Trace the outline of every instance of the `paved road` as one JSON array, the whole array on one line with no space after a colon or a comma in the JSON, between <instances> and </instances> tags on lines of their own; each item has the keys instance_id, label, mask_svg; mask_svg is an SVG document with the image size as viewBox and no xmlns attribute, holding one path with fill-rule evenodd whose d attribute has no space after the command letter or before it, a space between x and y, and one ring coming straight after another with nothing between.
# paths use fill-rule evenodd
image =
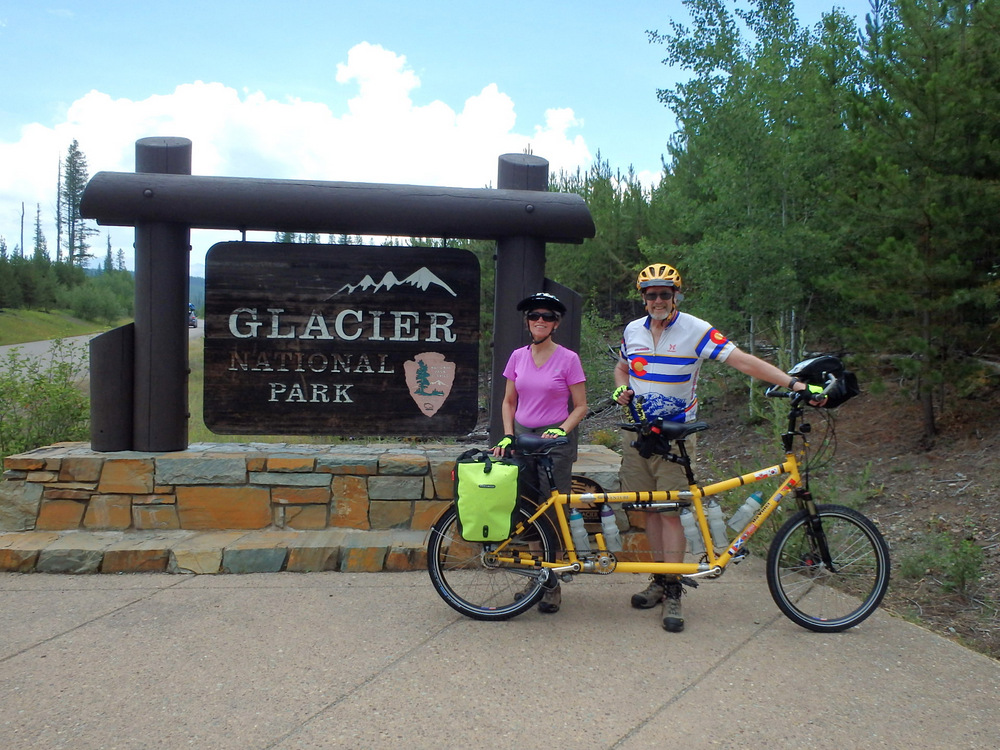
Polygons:
<instances>
[{"instance_id":1,"label":"paved road","mask_svg":"<svg viewBox=\"0 0 1000 750\"><path fill-rule=\"evenodd\" d=\"M658 611L633 611L627 601L646 581L636 575L588 576L564 586L563 610L549 617L533 611L505 623L481 623L457 615L435 595L425 573L81 576L0 574L0 746L6 750L118 748L435 748L503 747L644 750L682 748L995 748L1000 734L1000 664L882 611L845 634L822 635L803 630L781 616L768 595L761 562L752 559L685 596L686 632L668 635L658 626Z\"/></svg>"},{"instance_id":2,"label":"paved road","mask_svg":"<svg viewBox=\"0 0 1000 750\"><path fill-rule=\"evenodd\" d=\"M18 348L22 356L37 358L47 358L51 352L53 341L40 341L30 342L14 345L0 346L0 368L2 368L8 352L13 349ZM100 334L88 334L80 336L70 337L61 339L67 347L79 349L85 360L89 362L89 340ZM189 339L193 341L204 336L204 322L200 320L197 328L189 328Z\"/></svg>"}]
</instances>

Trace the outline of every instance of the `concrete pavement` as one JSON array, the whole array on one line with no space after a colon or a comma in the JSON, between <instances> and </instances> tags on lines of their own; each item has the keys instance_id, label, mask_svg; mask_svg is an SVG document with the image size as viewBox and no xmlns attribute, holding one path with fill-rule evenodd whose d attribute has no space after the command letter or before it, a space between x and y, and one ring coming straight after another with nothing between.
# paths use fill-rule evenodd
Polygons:
<instances>
[{"instance_id":1,"label":"concrete pavement","mask_svg":"<svg viewBox=\"0 0 1000 750\"><path fill-rule=\"evenodd\" d=\"M801 629L780 615L768 593L761 560L751 559L685 596L686 632L670 635L659 627L659 610L633 611L627 601L646 581L638 575L585 576L563 587L563 610L549 617L533 611L505 623L483 623L458 616L435 594L425 573L287 573L216 576L153 574L83 576L0 573L0 747L10 750L45 748L419 748L522 747L657 749L721 747L812 748L994 748L1000 738L1000 663L882 612L845 634L823 635Z\"/></svg>"}]
</instances>

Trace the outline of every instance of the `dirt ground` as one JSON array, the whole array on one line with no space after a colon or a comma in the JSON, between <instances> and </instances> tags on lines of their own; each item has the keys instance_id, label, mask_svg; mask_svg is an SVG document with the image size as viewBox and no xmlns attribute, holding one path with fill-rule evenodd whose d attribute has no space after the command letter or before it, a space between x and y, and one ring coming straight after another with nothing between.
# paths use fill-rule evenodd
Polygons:
<instances>
[{"instance_id":1,"label":"dirt ground","mask_svg":"<svg viewBox=\"0 0 1000 750\"><path fill-rule=\"evenodd\" d=\"M829 465L816 475L819 482L829 473L841 497L821 497L813 490L818 501L854 505L876 522L890 546L892 557L892 580L883 608L994 658L1000 658L1000 503L996 492L1000 479L1000 400L953 400L937 417L938 434L930 450L923 443L920 407L889 382L881 395L866 392L833 411L837 450ZM699 434L699 452L713 461L713 469L729 471L726 462L748 468L766 447L769 465L777 447L761 425L748 424L746 392L708 400L698 415L712 428ZM618 410L608 408L588 419L582 427L584 442L593 442L593 436L615 424ZM818 434L824 424L818 415L810 421Z\"/></svg>"}]
</instances>

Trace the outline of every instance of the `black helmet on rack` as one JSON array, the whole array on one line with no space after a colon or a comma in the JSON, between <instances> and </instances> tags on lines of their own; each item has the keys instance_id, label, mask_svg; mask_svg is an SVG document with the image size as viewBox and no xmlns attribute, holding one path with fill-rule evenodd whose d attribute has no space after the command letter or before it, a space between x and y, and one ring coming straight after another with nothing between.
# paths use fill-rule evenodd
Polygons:
<instances>
[{"instance_id":1,"label":"black helmet on rack","mask_svg":"<svg viewBox=\"0 0 1000 750\"><path fill-rule=\"evenodd\" d=\"M539 292L529 296L519 302L516 309L521 312L527 312L536 309L547 309L557 313L561 316L565 314L567 310L566 306L555 296L551 294L543 292Z\"/></svg>"},{"instance_id":2,"label":"black helmet on rack","mask_svg":"<svg viewBox=\"0 0 1000 750\"><path fill-rule=\"evenodd\" d=\"M834 408L861 393L856 375L847 369L842 361L834 355L821 355L798 363L787 372L808 385L821 386L828 389L826 401L821 404L825 408ZM834 385L830 383L831 379L835 380Z\"/></svg>"}]
</instances>

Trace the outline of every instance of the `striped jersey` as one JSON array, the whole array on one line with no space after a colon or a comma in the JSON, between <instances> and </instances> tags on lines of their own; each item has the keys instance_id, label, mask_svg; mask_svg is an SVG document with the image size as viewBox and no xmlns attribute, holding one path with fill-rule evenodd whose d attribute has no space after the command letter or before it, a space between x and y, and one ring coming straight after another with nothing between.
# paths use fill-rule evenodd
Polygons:
<instances>
[{"instance_id":1,"label":"striped jersey","mask_svg":"<svg viewBox=\"0 0 1000 750\"><path fill-rule=\"evenodd\" d=\"M703 360L716 360L724 362L737 347L708 323L689 314L677 311L667 324L654 347L649 317L634 320L625 327L619 355L628 363L630 375L629 388L643 398L643 408L649 418L663 417L671 421L688 422L697 419L697 379Z\"/></svg>"}]
</instances>

